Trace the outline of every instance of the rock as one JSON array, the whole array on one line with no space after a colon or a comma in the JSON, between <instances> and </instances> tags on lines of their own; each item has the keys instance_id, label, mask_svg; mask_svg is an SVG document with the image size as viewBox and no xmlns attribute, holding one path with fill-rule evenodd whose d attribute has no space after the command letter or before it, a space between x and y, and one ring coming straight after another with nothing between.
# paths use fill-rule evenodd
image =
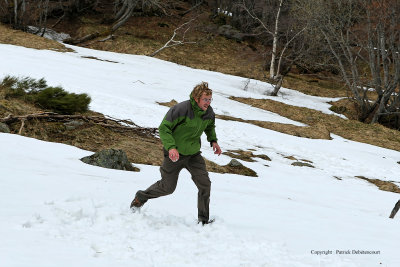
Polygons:
<instances>
[{"instance_id":1,"label":"rock","mask_svg":"<svg viewBox=\"0 0 400 267\"><path fill-rule=\"evenodd\" d=\"M72 37L68 34L64 33L59 33L53 30L49 29L40 29L34 26L28 26L27 29L28 32L31 33L41 36L43 35L44 39L45 38L61 42L67 39L71 38ZM45 31L44 34L43 33L43 31Z\"/></svg>"},{"instance_id":2,"label":"rock","mask_svg":"<svg viewBox=\"0 0 400 267\"><path fill-rule=\"evenodd\" d=\"M71 121L64 123L64 124L67 130L73 130L84 124L84 122L80 121L79 121L73 120L75 121Z\"/></svg>"},{"instance_id":3,"label":"rock","mask_svg":"<svg viewBox=\"0 0 400 267\"><path fill-rule=\"evenodd\" d=\"M315 168L314 166L308 163L298 161L294 162L290 165L297 166L304 167L302 166L308 167Z\"/></svg>"},{"instance_id":4,"label":"rock","mask_svg":"<svg viewBox=\"0 0 400 267\"><path fill-rule=\"evenodd\" d=\"M81 161L88 164L101 167L113 169L132 171L139 171L139 169L132 166L127 157L125 152L123 150L111 149L107 149L97 152L90 156L82 158Z\"/></svg>"},{"instance_id":5,"label":"rock","mask_svg":"<svg viewBox=\"0 0 400 267\"><path fill-rule=\"evenodd\" d=\"M228 166L235 167L239 167L243 166L238 160L234 159L233 159L229 162Z\"/></svg>"},{"instance_id":6,"label":"rock","mask_svg":"<svg viewBox=\"0 0 400 267\"><path fill-rule=\"evenodd\" d=\"M10 130L7 124L3 123L0 123L0 132L6 133L10 133Z\"/></svg>"},{"instance_id":7,"label":"rock","mask_svg":"<svg viewBox=\"0 0 400 267\"><path fill-rule=\"evenodd\" d=\"M218 34L223 36L229 39L231 39L241 42L239 41L243 41L248 35L241 32L235 29L230 25L223 25L218 28Z\"/></svg>"},{"instance_id":8,"label":"rock","mask_svg":"<svg viewBox=\"0 0 400 267\"><path fill-rule=\"evenodd\" d=\"M205 32L214 34L218 34L218 28L219 28L218 26L214 24L209 24L211 25L207 25L204 29Z\"/></svg>"}]
</instances>

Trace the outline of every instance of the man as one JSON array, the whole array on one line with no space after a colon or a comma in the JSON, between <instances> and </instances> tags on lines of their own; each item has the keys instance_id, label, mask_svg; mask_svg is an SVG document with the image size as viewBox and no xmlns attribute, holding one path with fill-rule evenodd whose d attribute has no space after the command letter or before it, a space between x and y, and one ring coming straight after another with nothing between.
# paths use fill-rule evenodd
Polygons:
<instances>
[{"instance_id":1,"label":"man","mask_svg":"<svg viewBox=\"0 0 400 267\"><path fill-rule=\"evenodd\" d=\"M213 148L215 154L220 155L221 150L218 144L215 129L215 113L210 105L212 100L212 91L208 86L208 82L202 82L194 87L189 100L180 103L171 108L167 113L159 127L159 133L164 149L164 160L162 166L160 167L161 179L143 191L139 190L131 204L130 208L134 212L150 199L171 194L176 188L179 172L185 167L190 173L192 178L198 189L198 222L204 224L210 223L209 218L209 207L211 183L209 178L204 159L200 154L201 143L200 137L204 131L208 140Z\"/></svg>"}]
</instances>

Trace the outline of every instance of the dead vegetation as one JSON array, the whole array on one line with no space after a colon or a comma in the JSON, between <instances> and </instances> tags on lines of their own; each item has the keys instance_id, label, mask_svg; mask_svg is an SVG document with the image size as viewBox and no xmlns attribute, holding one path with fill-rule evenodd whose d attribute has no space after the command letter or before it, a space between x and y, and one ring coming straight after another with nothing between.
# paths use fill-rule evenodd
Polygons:
<instances>
[{"instance_id":1,"label":"dead vegetation","mask_svg":"<svg viewBox=\"0 0 400 267\"><path fill-rule=\"evenodd\" d=\"M170 107L174 106L179 103L175 100L173 98L171 101L167 102L157 102L158 104L163 106Z\"/></svg>"},{"instance_id":2,"label":"dead vegetation","mask_svg":"<svg viewBox=\"0 0 400 267\"><path fill-rule=\"evenodd\" d=\"M258 177L256 172L249 168L243 165L239 166L231 166L228 164L222 166L215 163L206 159L205 159L208 172L209 171L219 173L226 173L235 174L253 177Z\"/></svg>"},{"instance_id":3,"label":"dead vegetation","mask_svg":"<svg viewBox=\"0 0 400 267\"><path fill-rule=\"evenodd\" d=\"M223 154L228 156L232 158L240 159L249 162L255 162L254 158L260 158L267 161L271 161L271 160L267 155L259 154L256 155L251 152L252 151L234 150L228 150L227 152L223 152Z\"/></svg>"},{"instance_id":4,"label":"dead vegetation","mask_svg":"<svg viewBox=\"0 0 400 267\"><path fill-rule=\"evenodd\" d=\"M299 126L288 124L279 123L255 120L245 120L240 118L236 118L231 116L221 115L216 115L216 118L227 120L237 121L241 122L248 123L264 128L283 133L295 136L308 138L313 139L324 139L329 140L331 139L329 131L324 127L320 123L312 126Z\"/></svg>"},{"instance_id":5,"label":"dead vegetation","mask_svg":"<svg viewBox=\"0 0 400 267\"><path fill-rule=\"evenodd\" d=\"M366 124L355 120L347 119L343 119L335 115L331 115L307 108L288 105L280 102L266 99L254 99L248 98L230 97L230 99L234 100L259 108L273 112L290 119L312 126L319 127L325 129L329 132L350 140L369 144L398 151L400 151L400 136L399 131L387 128L379 124Z\"/></svg>"},{"instance_id":6,"label":"dead vegetation","mask_svg":"<svg viewBox=\"0 0 400 267\"><path fill-rule=\"evenodd\" d=\"M372 179L362 176L356 176L354 177L359 178L367 181L377 186L380 190L385 191L396 193L400 193L400 188L392 182L390 181L384 181L377 179Z\"/></svg>"},{"instance_id":7,"label":"dead vegetation","mask_svg":"<svg viewBox=\"0 0 400 267\"><path fill-rule=\"evenodd\" d=\"M326 73L322 74L300 74L296 73L296 68L294 71L285 77L283 83L283 87L295 89L296 90L309 95L325 97L346 97L349 93L343 82L341 82L338 78L331 74Z\"/></svg>"},{"instance_id":8,"label":"dead vegetation","mask_svg":"<svg viewBox=\"0 0 400 267\"><path fill-rule=\"evenodd\" d=\"M347 118L352 120L356 120L358 119L358 115L357 105L355 101L350 98L344 98L334 102L330 102L328 103L332 105L330 109L334 112L339 114L343 114Z\"/></svg>"},{"instance_id":9,"label":"dead vegetation","mask_svg":"<svg viewBox=\"0 0 400 267\"><path fill-rule=\"evenodd\" d=\"M163 160L162 143L155 133L156 129L139 127L129 120L121 120L107 117L102 114L90 111L83 114L69 115L61 115L43 111L31 104L25 102L19 99L0 99L0 122L4 122L9 126L11 133L34 138L45 141L61 143L74 146L86 150L96 152L109 148L118 149L125 151L130 162L140 164L160 166ZM239 167L232 167L228 165L221 166L205 158L207 169L212 172L223 173L230 173L251 176L257 176L255 172L245 166Z\"/></svg>"},{"instance_id":10,"label":"dead vegetation","mask_svg":"<svg viewBox=\"0 0 400 267\"><path fill-rule=\"evenodd\" d=\"M64 45L58 42L41 37L37 36L33 34L26 33L19 30L15 30L1 24L0 25L0 43L21 46L29 48L40 49L45 49L57 51L62 52L73 52L73 50L64 46Z\"/></svg>"}]
</instances>

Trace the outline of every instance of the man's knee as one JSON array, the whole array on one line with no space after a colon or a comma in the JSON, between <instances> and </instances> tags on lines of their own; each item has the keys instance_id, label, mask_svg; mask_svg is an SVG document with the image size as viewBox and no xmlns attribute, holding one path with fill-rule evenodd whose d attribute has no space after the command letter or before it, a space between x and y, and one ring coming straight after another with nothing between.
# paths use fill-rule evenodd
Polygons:
<instances>
[{"instance_id":1,"label":"man's knee","mask_svg":"<svg viewBox=\"0 0 400 267\"><path fill-rule=\"evenodd\" d=\"M206 173L202 175L197 175L192 177L192 178L198 187L203 190L210 191L211 183L210 179L209 178L208 173Z\"/></svg>"},{"instance_id":2,"label":"man's knee","mask_svg":"<svg viewBox=\"0 0 400 267\"><path fill-rule=\"evenodd\" d=\"M172 194L175 190L176 189L177 183L164 183L163 186L164 191L168 196L168 194Z\"/></svg>"}]
</instances>

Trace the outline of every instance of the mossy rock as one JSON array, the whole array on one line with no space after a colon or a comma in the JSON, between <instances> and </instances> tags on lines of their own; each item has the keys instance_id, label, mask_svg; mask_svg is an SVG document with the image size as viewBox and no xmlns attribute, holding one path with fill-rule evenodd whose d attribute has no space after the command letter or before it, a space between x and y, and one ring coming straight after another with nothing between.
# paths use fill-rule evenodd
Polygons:
<instances>
[{"instance_id":1,"label":"mossy rock","mask_svg":"<svg viewBox=\"0 0 400 267\"><path fill-rule=\"evenodd\" d=\"M90 156L85 157L80 160L83 162L92 165L106 168L122 170L133 171L141 171L132 165L129 161L126 154L123 150L111 149L107 149L97 152Z\"/></svg>"},{"instance_id":2,"label":"mossy rock","mask_svg":"<svg viewBox=\"0 0 400 267\"><path fill-rule=\"evenodd\" d=\"M295 163L294 161L291 165L293 166L306 167L316 168L314 166L308 163L297 161Z\"/></svg>"}]
</instances>

